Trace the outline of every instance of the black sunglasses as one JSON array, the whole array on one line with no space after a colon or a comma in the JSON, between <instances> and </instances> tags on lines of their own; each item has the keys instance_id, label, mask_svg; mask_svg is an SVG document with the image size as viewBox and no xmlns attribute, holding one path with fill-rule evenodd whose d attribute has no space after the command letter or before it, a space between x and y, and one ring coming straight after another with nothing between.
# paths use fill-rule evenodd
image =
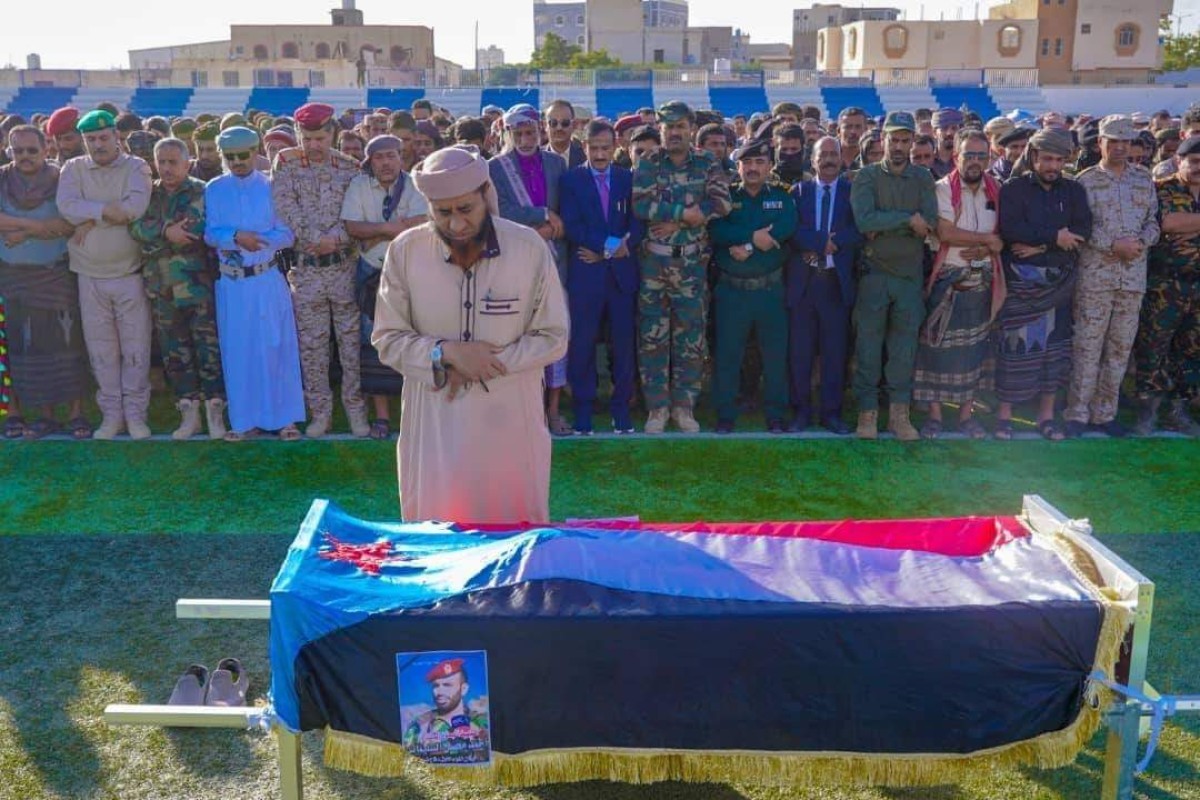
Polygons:
<instances>
[{"instance_id":1,"label":"black sunglasses","mask_svg":"<svg viewBox=\"0 0 1200 800\"><path fill-rule=\"evenodd\" d=\"M246 152L226 153L222 154L226 161L247 161L253 158L254 154L248 151Z\"/></svg>"}]
</instances>

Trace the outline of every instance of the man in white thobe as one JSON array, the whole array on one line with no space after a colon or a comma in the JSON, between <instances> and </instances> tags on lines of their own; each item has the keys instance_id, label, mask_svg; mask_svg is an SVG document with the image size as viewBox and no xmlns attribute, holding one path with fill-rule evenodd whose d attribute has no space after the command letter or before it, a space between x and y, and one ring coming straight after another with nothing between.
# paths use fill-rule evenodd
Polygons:
<instances>
[{"instance_id":1,"label":"man in white thobe","mask_svg":"<svg viewBox=\"0 0 1200 800\"><path fill-rule=\"evenodd\" d=\"M401 234L390 244L383 267L372 339L382 361L404 375L398 458L401 507L403 519L469 522L548 522L551 445L543 407L543 368L565 355L568 339L568 311L552 253L536 230L500 218L486 162L473 147L452 147L430 154L411 174L417 188L428 201L431 221Z\"/></svg>"}]
</instances>

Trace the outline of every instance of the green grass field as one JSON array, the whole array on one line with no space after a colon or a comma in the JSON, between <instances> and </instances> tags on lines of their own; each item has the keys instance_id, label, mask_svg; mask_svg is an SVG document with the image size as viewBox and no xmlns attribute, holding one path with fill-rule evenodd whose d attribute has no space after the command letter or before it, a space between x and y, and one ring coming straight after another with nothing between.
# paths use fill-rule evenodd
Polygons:
<instances>
[{"instance_id":1,"label":"green grass field","mask_svg":"<svg viewBox=\"0 0 1200 800\"><path fill-rule=\"evenodd\" d=\"M257 622L174 620L173 602L179 597L263 597L311 498L328 497L362 518L394 518L398 512L393 445L367 442L213 444L209 443L0 443L1 558L0 645L0 800L88 798L221 800L274 797L278 787L272 739L260 733L106 727L102 707L111 702L164 702L179 672L194 660L210 665L229 654L241 658L252 675L251 695L261 697L268 679L266 624ZM1102 539L1158 583L1150 679L1163 692L1200 692L1200 596L1195 587L1200 557L1200 497L1193 442L1182 440L903 444L815 440L666 440L573 440L556 443L551 508L555 517L638 513L651 520L825 518L1013 513L1025 492L1039 492L1069 515L1090 517ZM322 768L319 734L304 736L307 797L322 800L370 798L537 800L801 800L985 800L1097 798L1103 769L1099 738L1068 768L1051 771L1026 769L979 774L963 785L911 790L664 785L639 787L594 783L516 791L467 789L432 779L417 768L405 779L374 780ZM1200 725L1194 717L1169 724L1150 772L1138 781L1137 798L1200 800Z\"/></svg>"}]
</instances>

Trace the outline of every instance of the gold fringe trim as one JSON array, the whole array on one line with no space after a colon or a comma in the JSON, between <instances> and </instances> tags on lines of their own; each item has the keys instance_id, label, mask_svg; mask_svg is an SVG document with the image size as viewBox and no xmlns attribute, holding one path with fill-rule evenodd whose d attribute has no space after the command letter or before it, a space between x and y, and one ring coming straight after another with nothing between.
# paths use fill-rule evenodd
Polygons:
<instances>
[{"instance_id":1,"label":"gold fringe trim","mask_svg":"<svg viewBox=\"0 0 1200 800\"><path fill-rule=\"evenodd\" d=\"M969 773L978 774L979 770L1021 766L1057 768L1069 765L1101 726L1101 709L1109 704L1111 692L1094 686L1078 717L1065 728L1030 739L968 754L862 754L829 752L687 751L628 749L578 749L533 751L514 756L494 752L492 765L451 767L428 765L408 755L401 745L326 728L324 752L326 766L376 777L398 776L414 764L439 777L480 785L523 787L590 780L608 780L639 785L667 781L733 783L782 786L805 784L920 786L961 782ZM1096 584L1097 572L1078 560L1084 555L1062 537L1055 543L1081 580L1103 606L1104 614L1093 667L1111 676L1133 619L1131 610L1117 600L1111 588Z\"/></svg>"}]
</instances>

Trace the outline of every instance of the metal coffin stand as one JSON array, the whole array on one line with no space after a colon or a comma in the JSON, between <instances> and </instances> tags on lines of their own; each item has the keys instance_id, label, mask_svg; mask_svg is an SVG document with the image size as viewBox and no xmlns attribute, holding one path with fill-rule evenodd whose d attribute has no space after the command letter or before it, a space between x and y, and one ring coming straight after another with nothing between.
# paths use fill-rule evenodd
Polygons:
<instances>
[{"instance_id":1,"label":"metal coffin stand","mask_svg":"<svg viewBox=\"0 0 1200 800\"><path fill-rule=\"evenodd\" d=\"M1135 776L1149 761L1163 717L1179 712L1200 712L1200 696L1161 698L1145 680L1154 600L1154 583L1093 537L1087 520L1071 520L1038 495L1026 495L1023 500L1022 519L1035 536L1062 536L1091 560L1095 579L1110 590L1134 613L1134 624L1126 642L1116 676L1093 675L1092 679L1124 697L1115 701L1104 719L1108 728L1105 750L1105 769L1100 800L1131 800ZM275 723L266 708L227 708L113 704L106 707L103 717L109 725L150 725L168 727L270 728L277 737L282 800L303 800L300 736ZM176 604L177 619L270 619L270 602L265 600L179 599ZM1149 731L1152 740L1142 764L1138 762L1139 737ZM1150 731L1149 718L1154 717L1154 731Z\"/></svg>"}]
</instances>

